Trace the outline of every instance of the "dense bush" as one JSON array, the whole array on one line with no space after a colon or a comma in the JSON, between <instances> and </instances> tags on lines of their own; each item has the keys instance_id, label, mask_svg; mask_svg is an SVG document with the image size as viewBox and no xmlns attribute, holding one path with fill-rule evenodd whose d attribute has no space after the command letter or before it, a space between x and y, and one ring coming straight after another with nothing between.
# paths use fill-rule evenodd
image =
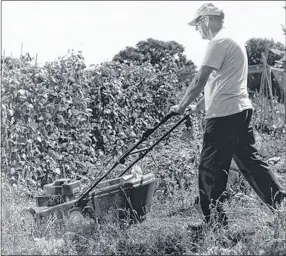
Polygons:
<instances>
[{"instance_id":1,"label":"dense bush","mask_svg":"<svg viewBox=\"0 0 286 256\"><path fill-rule=\"evenodd\" d=\"M172 70L167 73L162 74L157 72L151 64L144 64L140 66L131 64L127 65L116 62L112 62L103 64L91 71L89 71L90 79L93 116L96 121L104 142L108 140L108 144L114 148L114 144L118 143L122 145L127 142L127 137L137 135L143 132L148 126L152 126L168 112L170 105L175 103L176 93L183 86L178 82L176 73ZM108 145L105 143L104 146Z\"/></svg>"},{"instance_id":2,"label":"dense bush","mask_svg":"<svg viewBox=\"0 0 286 256\"><path fill-rule=\"evenodd\" d=\"M183 83L178 82L176 64L167 72L159 71L149 63L138 65L131 63L127 64L116 62L103 63L102 65L86 68L82 54L73 52L41 67L32 64L30 60L24 59L19 60L8 58L4 59L2 66L2 169L8 179L14 182L28 184L32 187L39 186L57 177L69 176L73 178L82 174L94 175L106 156L122 153L122 149L126 148L131 140L137 139L148 126L152 126L168 112L170 105L176 102L176 93L182 89Z\"/></svg>"},{"instance_id":3,"label":"dense bush","mask_svg":"<svg viewBox=\"0 0 286 256\"><path fill-rule=\"evenodd\" d=\"M91 110L88 108L90 101L87 79L83 75L84 64L81 55L71 54L70 56L61 58L40 68L25 60L9 60L8 64L4 61L2 68L3 75L2 84L2 170L9 176L13 176L19 182L28 182L35 186L35 181L42 182L46 182L56 175L63 176L65 172L71 175L87 168L93 152L89 145L90 138Z\"/></svg>"}]
</instances>

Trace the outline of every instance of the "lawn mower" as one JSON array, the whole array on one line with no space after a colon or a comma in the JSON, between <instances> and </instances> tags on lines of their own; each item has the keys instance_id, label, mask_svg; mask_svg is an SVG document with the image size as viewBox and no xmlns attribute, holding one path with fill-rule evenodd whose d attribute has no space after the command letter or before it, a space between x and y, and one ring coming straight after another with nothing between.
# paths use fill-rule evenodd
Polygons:
<instances>
[{"instance_id":1,"label":"lawn mower","mask_svg":"<svg viewBox=\"0 0 286 256\"><path fill-rule=\"evenodd\" d=\"M50 184L47 184L43 186L44 194L35 196L37 208L24 210L22 213L23 219L33 219L34 221L45 220L51 216L55 216L58 219L66 218L73 222L79 222L87 216L92 219L98 221L103 219L111 213L122 219L128 215L131 220L137 220L141 221L145 219L146 215L150 210L157 180L154 174L150 173L144 175L139 171L126 175L131 168L177 127L189 117L186 113L173 127L157 140L154 144L147 148L142 148L135 151L135 149L145 141L151 134L172 117L179 114L170 111L157 125L148 129L143 133L142 137L135 145L120 156L109 170L101 177L90 185L87 189L83 190L80 180L63 179L59 179ZM116 178L103 181L119 164L124 164L127 157L136 153L140 155Z\"/></svg>"}]
</instances>

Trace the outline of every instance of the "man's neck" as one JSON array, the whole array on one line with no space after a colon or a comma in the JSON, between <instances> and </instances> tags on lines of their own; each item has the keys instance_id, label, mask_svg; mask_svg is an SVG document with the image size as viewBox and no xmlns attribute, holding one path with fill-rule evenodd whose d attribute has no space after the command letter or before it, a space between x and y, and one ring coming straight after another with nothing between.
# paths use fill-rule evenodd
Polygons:
<instances>
[{"instance_id":1,"label":"man's neck","mask_svg":"<svg viewBox=\"0 0 286 256\"><path fill-rule=\"evenodd\" d=\"M209 40L211 40L220 32L223 27L222 27L218 29L213 29L208 32L210 32L209 35Z\"/></svg>"}]
</instances>

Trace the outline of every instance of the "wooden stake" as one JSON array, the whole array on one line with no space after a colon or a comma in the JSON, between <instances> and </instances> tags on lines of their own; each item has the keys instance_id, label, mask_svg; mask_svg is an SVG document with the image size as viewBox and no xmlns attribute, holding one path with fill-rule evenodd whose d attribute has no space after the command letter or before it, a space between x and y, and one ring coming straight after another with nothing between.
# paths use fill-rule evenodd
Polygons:
<instances>
[{"instance_id":1,"label":"wooden stake","mask_svg":"<svg viewBox=\"0 0 286 256\"><path fill-rule=\"evenodd\" d=\"M23 49L23 43L21 43L21 53L20 57L22 57Z\"/></svg>"},{"instance_id":2,"label":"wooden stake","mask_svg":"<svg viewBox=\"0 0 286 256\"><path fill-rule=\"evenodd\" d=\"M264 87L265 81L265 71L263 71L261 75L260 92L260 97L259 97L261 101L260 104L261 104L260 107L261 112L260 115L260 119L261 125L264 124L264 93L265 85Z\"/></svg>"},{"instance_id":3,"label":"wooden stake","mask_svg":"<svg viewBox=\"0 0 286 256\"><path fill-rule=\"evenodd\" d=\"M267 63L268 58L269 54L269 52L267 52L265 56L265 63L266 67L265 71L266 77L266 85L268 85L266 89L267 89L267 98L270 97L270 99L269 103L270 107L269 110L267 107L267 114L271 113L270 114L271 126L273 123L272 124L273 118L273 97L272 86L271 75L271 71L270 67ZM267 118L269 116L268 114Z\"/></svg>"},{"instance_id":4,"label":"wooden stake","mask_svg":"<svg viewBox=\"0 0 286 256\"><path fill-rule=\"evenodd\" d=\"M269 66L267 67L268 81L269 88L270 100L270 114L271 112L270 117L270 118L273 123L273 115L274 117L273 112L274 109L273 104L273 96L272 85L271 74L271 70ZM273 124L272 122L271 126Z\"/></svg>"}]
</instances>

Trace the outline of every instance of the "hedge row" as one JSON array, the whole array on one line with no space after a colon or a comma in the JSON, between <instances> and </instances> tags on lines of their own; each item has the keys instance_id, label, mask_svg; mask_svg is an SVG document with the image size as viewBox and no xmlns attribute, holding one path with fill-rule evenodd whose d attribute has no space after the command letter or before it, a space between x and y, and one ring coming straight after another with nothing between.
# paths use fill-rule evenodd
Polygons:
<instances>
[{"instance_id":1,"label":"hedge row","mask_svg":"<svg viewBox=\"0 0 286 256\"><path fill-rule=\"evenodd\" d=\"M53 62L47 63L42 67L32 64L30 60L5 58L2 62L2 149L2 170L6 177L13 181L28 184L32 186L40 186L56 177L67 176L73 178L79 175L94 175L102 164L102 160L106 160L106 156L121 154L131 141L137 139L148 126L152 126L168 112L170 105L176 103L177 93L183 88L183 83L177 81L178 68L176 64L168 66L168 70L158 69L149 63L138 65L130 63L109 62L87 68L80 52L76 53L72 51L68 55L64 56Z\"/></svg>"}]
</instances>

